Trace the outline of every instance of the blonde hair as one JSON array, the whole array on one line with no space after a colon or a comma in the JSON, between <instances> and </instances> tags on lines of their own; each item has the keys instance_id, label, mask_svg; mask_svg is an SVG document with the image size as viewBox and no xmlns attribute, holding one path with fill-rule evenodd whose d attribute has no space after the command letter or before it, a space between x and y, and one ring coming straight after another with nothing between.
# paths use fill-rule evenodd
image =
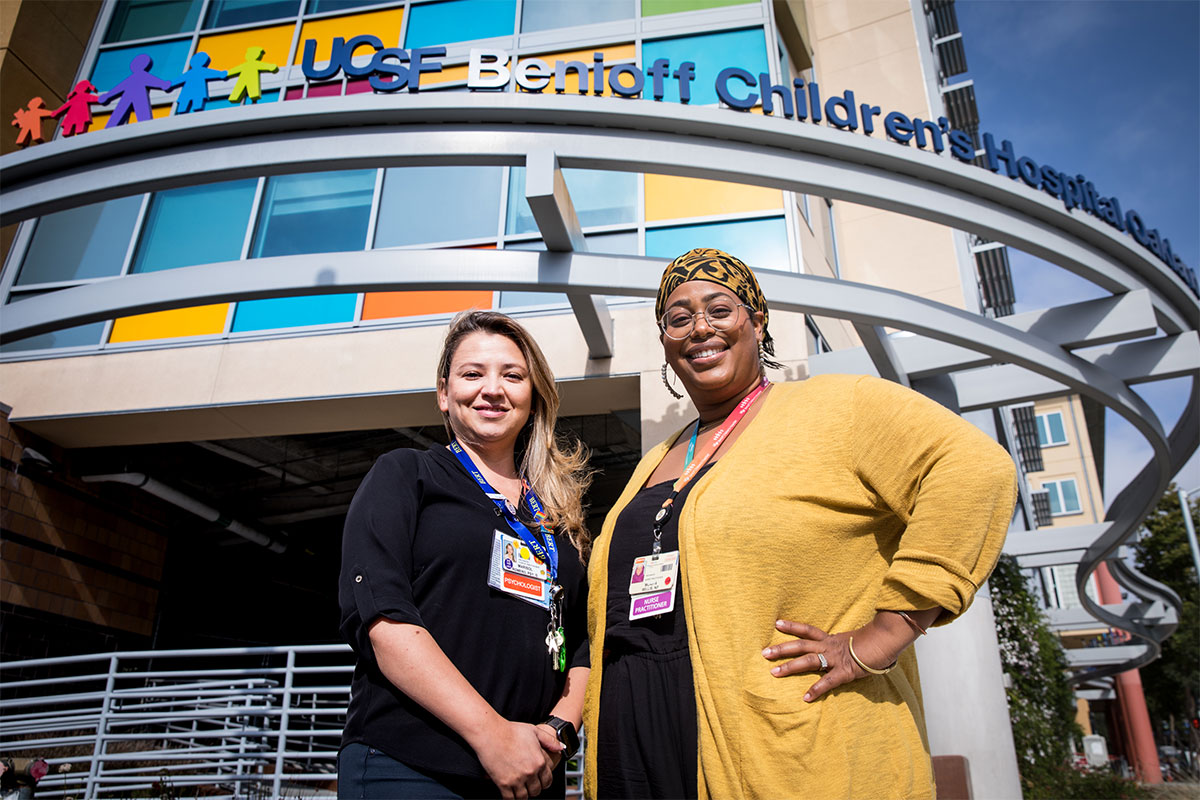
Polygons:
<instances>
[{"instance_id":1,"label":"blonde hair","mask_svg":"<svg viewBox=\"0 0 1200 800\"><path fill-rule=\"evenodd\" d=\"M519 470L534 488L543 504L550 528L562 531L577 549L582 562L586 563L591 547L591 536L587 528L581 499L592 481L592 471L587 467L588 455L582 442L568 443L559 439L555 431L560 400L553 375L542 352L530 334L512 318L498 312L471 310L459 313L451 322L439 357L437 377L439 389L448 383L453 356L464 339L475 332L504 336L518 346L529 369L533 390L531 415L517 442ZM455 437L448 413L442 413L447 436Z\"/></svg>"}]
</instances>

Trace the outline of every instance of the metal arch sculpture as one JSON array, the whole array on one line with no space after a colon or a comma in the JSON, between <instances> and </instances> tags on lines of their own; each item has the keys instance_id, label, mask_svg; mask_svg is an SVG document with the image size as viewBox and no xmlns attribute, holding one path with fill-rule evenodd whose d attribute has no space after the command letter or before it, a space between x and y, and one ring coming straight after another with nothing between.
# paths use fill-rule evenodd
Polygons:
<instances>
[{"instance_id":1,"label":"metal arch sculpture","mask_svg":"<svg viewBox=\"0 0 1200 800\"><path fill-rule=\"evenodd\" d=\"M221 179L362 166L522 164L533 149L555 153L558 166L667 173L816 193L969 230L1040 256L1119 294L1146 290L1159 328L1173 335L1200 327L1200 306L1186 284L1125 238L1085 216L1070 214L1041 194L972 166L879 140L776 118L748 117L717 109L640 105L618 100L497 95L335 98L206 114L202 120L169 119L50 145L0 158L5 177L1 224L127 194ZM7 310L0 334L5 339L121 315L209 302L338 291L485 287L649 296L647 260L574 254L453 251L453 263L440 263L439 251L374 252L258 260L252 273L239 262L125 277L25 301ZM778 308L838 317L866 325L887 325L967 348L1058 381L1069 390L1094 398L1126 418L1149 442L1156 456L1109 508L1110 527L1086 550L1076 577L1081 587L1148 511L1174 471L1197 448L1197 423L1186 416L1167 437L1151 409L1120 379L1060 346L995 322L904 293L808 276L765 274L764 283ZM1086 607L1099 618L1129 630L1129 621L1104 611L1081 592ZM397 278L396 263L438 264L436 276L414 266L414 274ZM1145 629L1130 631L1148 642L1140 664L1153 658L1158 645Z\"/></svg>"}]
</instances>

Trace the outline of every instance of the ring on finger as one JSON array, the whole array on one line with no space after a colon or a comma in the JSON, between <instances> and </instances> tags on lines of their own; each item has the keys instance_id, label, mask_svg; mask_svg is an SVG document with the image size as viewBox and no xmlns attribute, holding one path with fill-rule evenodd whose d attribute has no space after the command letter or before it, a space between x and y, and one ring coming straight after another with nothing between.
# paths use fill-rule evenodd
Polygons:
<instances>
[{"instance_id":1,"label":"ring on finger","mask_svg":"<svg viewBox=\"0 0 1200 800\"><path fill-rule=\"evenodd\" d=\"M829 669L829 664L824 653L816 653L820 664L820 671L824 672Z\"/></svg>"}]
</instances>

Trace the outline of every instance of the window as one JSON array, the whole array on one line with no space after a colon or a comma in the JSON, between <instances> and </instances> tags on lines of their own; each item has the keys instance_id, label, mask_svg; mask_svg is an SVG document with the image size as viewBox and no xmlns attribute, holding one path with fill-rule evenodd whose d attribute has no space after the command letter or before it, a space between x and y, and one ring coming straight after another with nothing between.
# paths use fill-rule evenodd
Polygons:
<instances>
[{"instance_id":1,"label":"window","mask_svg":"<svg viewBox=\"0 0 1200 800\"><path fill-rule=\"evenodd\" d=\"M563 176L580 224L585 227L636 222L637 174L603 170L563 169ZM506 233L513 234L536 232L538 228L525 197L525 167L513 167L510 173L507 210Z\"/></svg>"},{"instance_id":2,"label":"window","mask_svg":"<svg viewBox=\"0 0 1200 800\"><path fill-rule=\"evenodd\" d=\"M643 16L648 16L729 6L746 4L755 0L641 0Z\"/></svg>"},{"instance_id":3,"label":"window","mask_svg":"<svg viewBox=\"0 0 1200 800\"><path fill-rule=\"evenodd\" d=\"M100 343L105 325L105 322L96 322L32 336L0 345L0 352L6 353L45 349L96 345ZM9 302L20 302L49 292L31 292L12 295Z\"/></svg>"},{"instance_id":4,"label":"window","mask_svg":"<svg viewBox=\"0 0 1200 800\"><path fill-rule=\"evenodd\" d=\"M156 193L151 202L131 271L137 273L240 259L258 179L244 180L173 189Z\"/></svg>"},{"instance_id":5,"label":"window","mask_svg":"<svg viewBox=\"0 0 1200 800\"><path fill-rule=\"evenodd\" d=\"M410 6L405 48L421 47L513 35L516 15L516 0L445 0L444 2L428 3Z\"/></svg>"},{"instance_id":6,"label":"window","mask_svg":"<svg viewBox=\"0 0 1200 800\"><path fill-rule=\"evenodd\" d=\"M25 255L17 282L18 286L116 276L120 274L143 198L138 195L46 215L38 220L32 240Z\"/></svg>"},{"instance_id":7,"label":"window","mask_svg":"<svg viewBox=\"0 0 1200 800\"><path fill-rule=\"evenodd\" d=\"M309 0L306 10L306 14L312 14L357 8L382 4L391 0Z\"/></svg>"},{"instance_id":8,"label":"window","mask_svg":"<svg viewBox=\"0 0 1200 800\"><path fill-rule=\"evenodd\" d=\"M585 2L565 2L561 0L524 0L522 7L521 31L526 32L536 31L629 19L633 19L636 13L636 0L608 0Z\"/></svg>"},{"instance_id":9,"label":"window","mask_svg":"<svg viewBox=\"0 0 1200 800\"><path fill-rule=\"evenodd\" d=\"M585 237L588 252L625 255L638 255L638 235L634 232L625 232L596 234ZM499 308L523 307L541 305L567 305L569 301L565 294L542 292L516 291L500 292ZM542 251L546 248L541 240L507 244L505 249ZM623 302L631 299L624 296L613 296L607 299L613 302Z\"/></svg>"},{"instance_id":10,"label":"window","mask_svg":"<svg viewBox=\"0 0 1200 800\"><path fill-rule=\"evenodd\" d=\"M205 28L214 28L244 24L295 16L299 10L300 0L212 0L205 24Z\"/></svg>"},{"instance_id":11,"label":"window","mask_svg":"<svg viewBox=\"0 0 1200 800\"><path fill-rule=\"evenodd\" d=\"M799 209L805 221L811 230L812 225L809 198L809 195L801 193L796 195L797 203Z\"/></svg>"},{"instance_id":12,"label":"window","mask_svg":"<svg viewBox=\"0 0 1200 800\"><path fill-rule=\"evenodd\" d=\"M1036 419L1039 443L1042 447L1050 446L1067 444L1062 412L1050 412L1049 413L1036 415Z\"/></svg>"},{"instance_id":13,"label":"window","mask_svg":"<svg viewBox=\"0 0 1200 800\"><path fill-rule=\"evenodd\" d=\"M646 230L646 256L662 258L673 258L696 247L709 247L721 249L737 257L755 269L763 268L785 270L789 268L788 242L785 222L782 217L764 219L700 224L650 229Z\"/></svg>"},{"instance_id":14,"label":"window","mask_svg":"<svg viewBox=\"0 0 1200 800\"><path fill-rule=\"evenodd\" d=\"M376 173L373 169L282 176L269 179L261 208L257 234L252 256L257 257L362 250L365 246Z\"/></svg>"},{"instance_id":15,"label":"window","mask_svg":"<svg viewBox=\"0 0 1200 800\"><path fill-rule=\"evenodd\" d=\"M769 71L765 40L762 27L646 41L642 48L642 65L644 70L660 58L669 59L672 76L681 62L694 61L696 79L690 83L690 105L714 105L718 100L713 79L723 67L735 64L755 75ZM669 77L664 83L664 101L679 102L679 81ZM642 96L648 99L653 97L653 82L648 79Z\"/></svg>"},{"instance_id":16,"label":"window","mask_svg":"<svg viewBox=\"0 0 1200 800\"><path fill-rule=\"evenodd\" d=\"M1050 502L1051 514L1055 516L1074 514L1081 512L1081 508L1076 481L1072 479L1064 479L1059 481L1051 481L1043 482L1041 488L1048 493Z\"/></svg>"},{"instance_id":17,"label":"window","mask_svg":"<svg viewBox=\"0 0 1200 800\"><path fill-rule=\"evenodd\" d=\"M105 39L105 43L133 40L193 31L196 24L201 4L192 0L118 0Z\"/></svg>"},{"instance_id":18,"label":"window","mask_svg":"<svg viewBox=\"0 0 1200 800\"><path fill-rule=\"evenodd\" d=\"M500 192L503 175L503 167L452 167L391 168L385 171L374 244L378 248L482 238L496 239L499 223Z\"/></svg>"}]
</instances>

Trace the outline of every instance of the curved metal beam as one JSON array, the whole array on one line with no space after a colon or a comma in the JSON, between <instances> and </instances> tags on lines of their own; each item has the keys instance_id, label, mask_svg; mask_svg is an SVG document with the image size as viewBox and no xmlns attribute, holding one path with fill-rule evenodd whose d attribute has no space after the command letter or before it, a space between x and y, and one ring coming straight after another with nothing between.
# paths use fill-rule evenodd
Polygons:
<instances>
[{"instance_id":1,"label":"curved metal beam","mask_svg":"<svg viewBox=\"0 0 1200 800\"><path fill-rule=\"evenodd\" d=\"M55 292L8 306L0 326L0 342L113 317L188 306L262 298L350 292L464 288L550 291L570 294L654 296L664 260L599 254L469 250L379 250L257 259L249 270L243 260L128 276ZM934 301L883 288L815 276L761 270L757 273L764 292L777 309L846 319L860 325L893 327L968 348L1052 379L1111 408L1128 420L1151 444L1157 459L1168 460L1163 432L1152 409L1124 383L1084 359L1030 333Z\"/></svg>"},{"instance_id":2,"label":"curved metal beam","mask_svg":"<svg viewBox=\"0 0 1200 800\"><path fill-rule=\"evenodd\" d=\"M889 142L786 119L736 114L728 110L617 99L472 93L405 96L359 96L216 110L187 118L173 117L59 140L0 158L5 177L0 224L8 224L52 211L139 192L256 175L368 167L447 164L521 165L531 150L553 149L561 166L673 174L739 182L817 194L889 210L978 233L1053 262L1115 293L1149 287L1163 327L1170 333L1200 327L1200 306L1181 279L1128 237L1081 213L1073 214L1045 194L975 166Z\"/></svg>"}]
</instances>

